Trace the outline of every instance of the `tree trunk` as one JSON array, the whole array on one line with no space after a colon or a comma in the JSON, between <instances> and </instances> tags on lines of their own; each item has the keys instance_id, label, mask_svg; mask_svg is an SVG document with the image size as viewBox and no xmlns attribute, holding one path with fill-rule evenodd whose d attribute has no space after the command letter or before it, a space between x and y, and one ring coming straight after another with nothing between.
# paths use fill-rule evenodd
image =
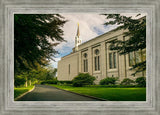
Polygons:
<instances>
[{"instance_id":1,"label":"tree trunk","mask_svg":"<svg viewBox=\"0 0 160 115\"><path fill-rule=\"evenodd\" d=\"M27 82L28 84L28 78L26 76L26 81L25 86L26 88L28 86Z\"/></svg>"}]
</instances>

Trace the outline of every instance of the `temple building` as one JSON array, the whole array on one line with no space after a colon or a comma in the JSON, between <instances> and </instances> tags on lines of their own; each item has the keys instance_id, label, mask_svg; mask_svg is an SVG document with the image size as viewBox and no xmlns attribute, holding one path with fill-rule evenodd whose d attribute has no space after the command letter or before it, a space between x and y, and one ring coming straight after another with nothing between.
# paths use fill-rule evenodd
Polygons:
<instances>
[{"instance_id":1,"label":"temple building","mask_svg":"<svg viewBox=\"0 0 160 115\"><path fill-rule=\"evenodd\" d=\"M58 80L62 80L69 81L71 80L80 73L88 73L96 77L96 79L95 83L99 83L100 80L105 78L108 77L119 77L119 81L121 81L125 78L129 78L134 80L138 77L145 76L145 72L140 72L138 73L134 76L130 75L136 70L130 70L133 64L138 62L142 60L142 53L138 52L134 52L124 55L119 55L116 50L109 50L110 41L117 39L122 40L124 40L129 39L123 35L126 30L121 30L115 29L108 32L104 34L90 40L86 42L82 43L82 39L81 41L80 36L79 24L78 26L77 33L75 37L75 47L71 50L73 50L69 55L62 57L60 61L58 63Z\"/></svg>"}]
</instances>

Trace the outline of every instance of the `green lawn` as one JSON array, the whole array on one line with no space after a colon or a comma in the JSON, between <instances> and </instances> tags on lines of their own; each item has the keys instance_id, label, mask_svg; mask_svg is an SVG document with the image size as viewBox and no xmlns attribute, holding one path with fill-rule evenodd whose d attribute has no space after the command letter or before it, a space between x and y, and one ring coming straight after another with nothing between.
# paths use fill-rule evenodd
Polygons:
<instances>
[{"instance_id":1,"label":"green lawn","mask_svg":"<svg viewBox=\"0 0 160 115\"><path fill-rule=\"evenodd\" d=\"M145 101L146 99L146 88L115 88L99 87L93 87L95 86L87 87L76 87L60 85L54 85L48 84L51 86L52 86L62 89L78 93L92 96L101 98L111 101Z\"/></svg>"},{"instance_id":2,"label":"green lawn","mask_svg":"<svg viewBox=\"0 0 160 115\"><path fill-rule=\"evenodd\" d=\"M14 98L15 98L30 90L35 86L30 86L26 87L14 88Z\"/></svg>"}]
</instances>

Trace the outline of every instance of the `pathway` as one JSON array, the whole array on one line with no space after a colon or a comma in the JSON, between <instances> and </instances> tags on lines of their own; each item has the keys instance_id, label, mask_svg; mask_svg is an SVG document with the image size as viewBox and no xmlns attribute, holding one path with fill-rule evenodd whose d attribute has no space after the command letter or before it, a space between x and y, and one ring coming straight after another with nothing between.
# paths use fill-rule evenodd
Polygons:
<instances>
[{"instance_id":1,"label":"pathway","mask_svg":"<svg viewBox=\"0 0 160 115\"><path fill-rule=\"evenodd\" d=\"M100 100L87 97L76 94L69 92L61 90L51 86L43 85L35 85L35 89L32 91L28 93L22 97L17 100L18 101L100 101Z\"/></svg>"}]
</instances>

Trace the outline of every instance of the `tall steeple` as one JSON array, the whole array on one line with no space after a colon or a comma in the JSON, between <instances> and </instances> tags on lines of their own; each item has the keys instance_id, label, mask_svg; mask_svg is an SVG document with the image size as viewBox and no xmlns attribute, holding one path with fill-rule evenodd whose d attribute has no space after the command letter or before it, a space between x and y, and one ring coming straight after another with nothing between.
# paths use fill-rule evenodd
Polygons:
<instances>
[{"instance_id":1,"label":"tall steeple","mask_svg":"<svg viewBox=\"0 0 160 115\"><path fill-rule=\"evenodd\" d=\"M78 22L77 34L78 38L80 35L79 28L79 24Z\"/></svg>"},{"instance_id":2,"label":"tall steeple","mask_svg":"<svg viewBox=\"0 0 160 115\"><path fill-rule=\"evenodd\" d=\"M75 39L75 51L78 51L78 47L82 42L82 40L80 38L80 33L79 26L79 22L78 24L77 33Z\"/></svg>"}]
</instances>

